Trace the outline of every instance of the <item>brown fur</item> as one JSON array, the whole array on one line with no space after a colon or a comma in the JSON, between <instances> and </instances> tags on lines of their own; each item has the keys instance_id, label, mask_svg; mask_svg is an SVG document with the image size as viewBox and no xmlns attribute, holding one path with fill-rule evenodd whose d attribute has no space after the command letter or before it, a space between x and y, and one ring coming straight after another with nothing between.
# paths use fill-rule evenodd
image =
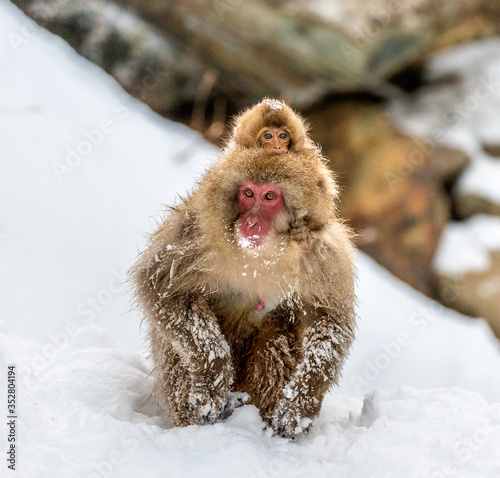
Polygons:
<instances>
[{"instance_id":1,"label":"brown fur","mask_svg":"<svg viewBox=\"0 0 500 478\"><path fill-rule=\"evenodd\" d=\"M335 217L336 185L318 150L312 148L281 154L254 147L229 151L208 171L193 193L169 214L165 221L151 237L149 246L141 255L133 270L138 300L148 322L156 382L154 394L167 415L179 426L213 422L227 412L228 394L232 391L247 392L265 420L282 436L294 436L306 431L319 412L324 393L337 380L354 336L355 313L353 250L348 229ZM239 185L245 179L278 185L284 193L286 211L276 222L274 232L267 245L253 251L241 247L233 232L239 213L236 194ZM267 303L263 312L254 312L260 299Z\"/></svg>"},{"instance_id":2,"label":"brown fur","mask_svg":"<svg viewBox=\"0 0 500 478\"><path fill-rule=\"evenodd\" d=\"M241 148L250 148L256 146L259 140L260 134L263 130L270 127L287 129L290 134L291 140L288 150L294 152L298 152L304 150L304 148L314 148L314 145L307 135L308 128L304 120L288 106L282 101L267 98L258 104L248 109L236 117L229 141L226 145L226 151Z\"/></svg>"}]
</instances>

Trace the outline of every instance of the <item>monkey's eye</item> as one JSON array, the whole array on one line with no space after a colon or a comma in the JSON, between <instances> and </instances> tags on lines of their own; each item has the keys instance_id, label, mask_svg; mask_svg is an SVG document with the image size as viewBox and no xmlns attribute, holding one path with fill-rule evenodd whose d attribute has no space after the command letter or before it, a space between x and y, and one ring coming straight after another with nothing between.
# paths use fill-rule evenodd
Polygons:
<instances>
[{"instance_id":1,"label":"monkey's eye","mask_svg":"<svg viewBox=\"0 0 500 478\"><path fill-rule=\"evenodd\" d=\"M247 189L244 191L244 195L247 197L253 197L253 193L252 190L248 189Z\"/></svg>"},{"instance_id":2,"label":"monkey's eye","mask_svg":"<svg viewBox=\"0 0 500 478\"><path fill-rule=\"evenodd\" d=\"M282 132L279 134L279 138L282 140L287 140L289 138L289 134L286 132Z\"/></svg>"},{"instance_id":3,"label":"monkey's eye","mask_svg":"<svg viewBox=\"0 0 500 478\"><path fill-rule=\"evenodd\" d=\"M263 138L263 139L267 140L271 140L273 138L273 134L270 132L265 132L265 134L264 132L262 136Z\"/></svg>"},{"instance_id":4,"label":"monkey's eye","mask_svg":"<svg viewBox=\"0 0 500 478\"><path fill-rule=\"evenodd\" d=\"M265 195L265 199L267 200L271 200L275 199L276 196L275 195L273 192L269 192Z\"/></svg>"}]
</instances>

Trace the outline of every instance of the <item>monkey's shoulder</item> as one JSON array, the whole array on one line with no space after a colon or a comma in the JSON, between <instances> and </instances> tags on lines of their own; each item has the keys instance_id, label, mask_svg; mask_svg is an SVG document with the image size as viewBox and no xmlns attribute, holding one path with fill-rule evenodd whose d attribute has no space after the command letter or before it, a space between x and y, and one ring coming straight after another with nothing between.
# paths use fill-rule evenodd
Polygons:
<instances>
[{"instance_id":1,"label":"monkey's shoulder","mask_svg":"<svg viewBox=\"0 0 500 478\"><path fill-rule=\"evenodd\" d=\"M311 236L308 240L308 244L302 247L302 253L300 256L300 271L303 282L310 284L312 289L319 287L324 290L324 284L339 281L353 283L356 266L356 252L351 238L352 232L340 222L333 222Z\"/></svg>"}]
</instances>

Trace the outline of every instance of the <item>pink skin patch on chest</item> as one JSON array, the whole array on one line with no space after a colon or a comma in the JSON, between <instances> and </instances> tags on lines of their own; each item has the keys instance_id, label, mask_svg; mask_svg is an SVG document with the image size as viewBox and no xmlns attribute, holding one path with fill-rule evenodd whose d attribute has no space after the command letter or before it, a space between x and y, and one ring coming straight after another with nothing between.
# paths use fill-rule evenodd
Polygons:
<instances>
[{"instance_id":1,"label":"pink skin patch on chest","mask_svg":"<svg viewBox=\"0 0 500 478\"><path fill-rule=\"evenodd\" d=\"M258 304L256 308L255 309L255 313L258 313L262 311L266 306L265 302L261 299L260 299ZM237 296L241 298L245 295L241 292L238 292L237 295Z\"/></svg>"},{"instance_id":2,"label":"pink skin patch on chest","mask_svg":"<svg viewBox=\"0 0 500 478\"><path fill-rule=\"evenodd\" d=\"M262 300L259 300L259 302L255 310L256 313L258 313L263 309L264 309L266 305L265 304Z\"/></svg>"}]
</instances>

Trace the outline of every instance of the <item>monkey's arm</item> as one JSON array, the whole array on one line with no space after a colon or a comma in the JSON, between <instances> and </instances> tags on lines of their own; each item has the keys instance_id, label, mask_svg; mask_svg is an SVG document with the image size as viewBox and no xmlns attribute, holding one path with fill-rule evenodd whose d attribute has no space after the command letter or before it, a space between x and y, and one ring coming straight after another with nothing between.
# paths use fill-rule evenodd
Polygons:
<instances>
[{"instance_id":1,"label":"monkey's arm","mask_svg":"<svg viewBox=\"0 0 500 478\"><path fill-rule=\"evenodd\" d=\"M233 370L229 348L219 326L216 318L202 292L196 288L193 271L189 271L190 255L189 249L174 245L154 253L149 253L135 268L134 280L137 286L137 297L149 324L149 333L151 340L151 356L154 362L155 387L153 393L160 406L176 426L182 426L215 422L223 412L228 400L228 393L233 377Z\"/></svg>"},{"instance_id":2,"label":"monkey's arm","mask_svg":"<svg viewBox=\"0 0 500 478\"><path fill-rule=\"evenodd\" d=\"M182 426L215 422L223 413L228 401L228 394L233 378L233 369L229 349L212 312L203 298L199 297L195 299L191 298L171 304L160 304L161 310L156 320L150 324L150 334L152 338L152 354L155 364L154 374L156 378L154 393L162 407L171 414L175 425Z\"/></svg>"},{"instance_id":3,"label":"monkey's arm","mask_svg":"<svg viewBox=\"0 0 500 478\"><path fill-rule=\"evenodd\" d=\"M344 361L354 337L353 321L346 317L341 317L322 308L303 309L307 314L316 316L315 320L308 322L301 332L298 344L298 359L297 366L290 380L282 391L280 402L274 412L271 422L272 428L281 435L287 437L293 437L307 431L319 413L324 395L330 386L337 383Z\"/></svg>"}]
</instances>

